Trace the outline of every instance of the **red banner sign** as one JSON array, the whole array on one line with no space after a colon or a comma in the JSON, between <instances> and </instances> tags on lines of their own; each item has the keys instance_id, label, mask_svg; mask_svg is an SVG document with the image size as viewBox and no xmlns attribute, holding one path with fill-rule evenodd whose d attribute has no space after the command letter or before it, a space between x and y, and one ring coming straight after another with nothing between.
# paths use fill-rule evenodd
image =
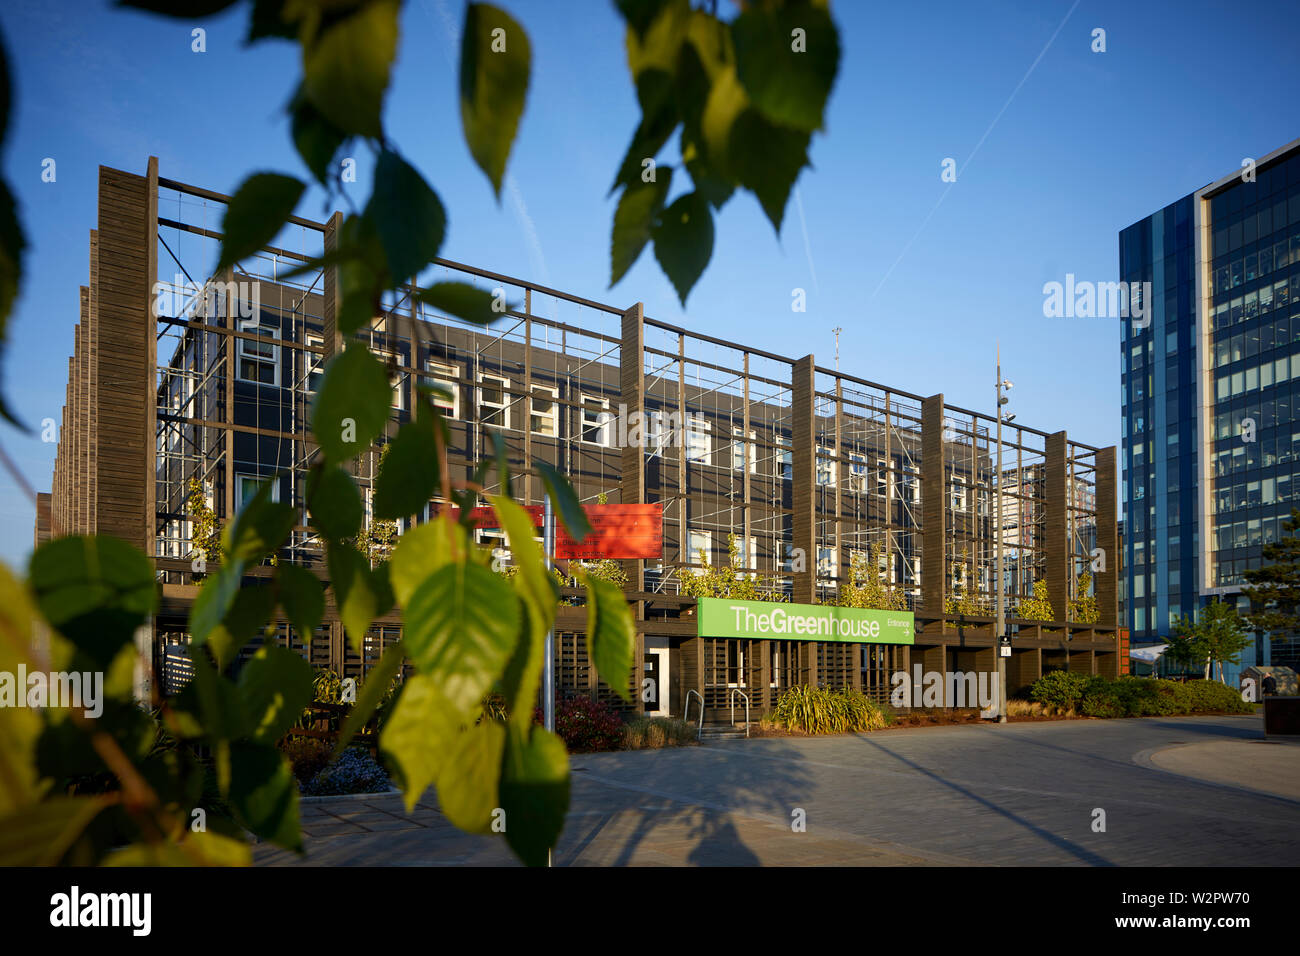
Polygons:
<instances>
[{"instance_id":1,"label":"red banner sign","mask_svg":"<svg viewBox=\"0 0 1300 956\"><path fill-rule=\"evenodd\" d=\"M601 504L583 506L592 530L580 543L574 541L557 517L556 523L556 545L554 558L562 560L631 559L657 559L663 556L663 504ZM499 521L493 508L489 506L471 508L471 520L475 527L499 528ZM542 506L526 506L526 510L540 529L545 511ZM459 511L451 507L450 512L454 518Z\"/></svg>"},{"instance_id":2,"label":"red banner sign","mask_svg":"<svg viewBox=\"0 0 1300 956\"><path fill-rule=\"evenodd\" d=\"M559 559L660 559L663 551L663 504L612 504L583 506L592 529L580 544L574 541L557 521L556 550L555 557Z\"/></svg>"}]
</instances>

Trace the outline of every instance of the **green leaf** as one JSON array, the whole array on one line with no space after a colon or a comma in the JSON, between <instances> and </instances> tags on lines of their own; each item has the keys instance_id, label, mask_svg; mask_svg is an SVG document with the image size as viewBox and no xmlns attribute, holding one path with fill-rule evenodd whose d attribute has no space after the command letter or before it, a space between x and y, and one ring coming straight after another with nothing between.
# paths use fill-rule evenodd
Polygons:
<instances>
[{"instance_id":1,"label":"green leaf","mask_svg":"<svg viewBox=\"0 0 1300 956\"><path fill-rule=\"evenodd\" d=\"M364 516L364 506L354 478L338 466L327 466L311 473L308 480L308 500L313 524L328 540L335 541L356 536L360 530Z\"/></svg>"},{"instance_id":2,"label":"green leaf","mask_svg":"<svg viewBox=\"0 0 1300 956\"><path fill-rule=\"evenodd\" d=\"M488 325L499 319L509 311L517 308L519 303L508 303L489 292L463 282L440 282L418 292L416 298L447 315L480 325Z\"/></svg>"},{"instance_id":3,"label":"green leaf","mask_svg":"<svg viewBox=\"0 0 1300 956\"><path fill-rule=\"evenodd\" d=\"M34 759L35 750L46 723L41 711L25 707L2 707L0 711L0 817L39 799L46 788ZM0 562L0 672L16 673L19 664L35 669L31 639L35 620L30 597L22 582L4 564Z\"/></svg>"},{"instance_id":4,"label":"green leaf","mask_svg":"<svg viewBox=\"0 0 1300 956\"><path fill-rule=\"evenodd\" d=\"M433 677L416 674L406 680L393 711L381 731L380 748L393 762L403 785L404 797L408 812L413 809L429 786L435 783L459 732L460 720L439 688L439 682Z\"/></svg>"},{"instance_id":5,"label":"green leaf","mask_svg":"<svg viewBox=\"0 0 1300 956\"><path fill-rule=\"evenodd\" d=\"M499 428L489 428L488 432L493 446L493 460L496 466L498 475L499 489L504 496L510 497L512 493L507 444L504 436Z\"/></svg>"},{"instance_id":6,"label":"green leaf","mask_svg":"<svg viewBox=\"0 0 1300 956\"><path fill-rule=\"evenodd\" d=\"M140 551L110 535L89 537L73 536L48 541L36 550L29 564L29 580L38 608L49 623L98 665L107 666L122 647L131 642L135 631L155 610L157 588L151 563Z\"/></svg>"},{"instance_id":7,"label":"green leaf","mask_svg":"<svg viewBox=\"0 0 1300 956\"><path fill-rule=\"evenodd\" d=\"M293 212L307 185L297 178L275 173L255 173L242 183L230 201L222 222L222 241L221 254L217 267L218 272L257 252L271 242Z\"/></svg>"},{"instance_id":8,"label":"green leaf","mask_svg":"<svg viewBox=\"0 0 1300 956\"><path fill-rule=\"evenodd\" d=\"M492 503L507 537L518 572L511 582L522 599L526 612L518 644L506 668L502 683L511 723L531 724L544 658L544 638L554 621L560 592L553 577L546 569L543 552L535 540L536 528L530 515L508 497L492 497Z\"/></svg>"},{"instance_id":9,"label":"green leaf","mask_svg":"<svg viewBox=\"0 0 1300 956\"><path fill-rule=\"evenodd\" d=\"M301 852L302 846L298 809L298 790L288 762L273 745L252 742L237 741L230 745L230 769L229 802L238 819L256 835L287 849Z\"/></svg>"},{"instance_id":10,"label":"green leaf","mask_svg":"<svg viewBox=\"0 0 1300 956\"><path fill-rule=\"evenodd\" d=\"M383 150L377 161L372 194L364 215L372 221L386 255L390 276L400 280L415 276L439 254L445 235L446 217L441 200L420 174L399 155L389 150Z\"/></svg>"},{"instance_id":11,"label":"green leaf","mask_svg":"<svg viewBox=\"0 0 1300 956\"><path fill-rule=\"evenodd\" d=\"M209 575L204 582L190 612L189 627L192 641L196 644L203 644L211 632L219 626L229 611L240 588L243 574L243 562L222 564L215 574Z\"/></svg>"},{"instance_id":12,"label":"green leaf","mask_svg":"<svg viewBox=\"0 0 1300 956\"><path fill-rule=\"evenodd\" d=\"M340 619L355 652L362 653L365 635L375 617L380 613L381 597L373 574L365 557L349 544L335 542L328 544L328 564Z\"/></svg>"},{"instance_id":13,"label":"green leaf","mask_svg":"<svg viewBox=\"0 0 1300 956\"><path fill-rule=\"evenodd\" d=\"M655 10L644 8L631 18L623 11L630 25L625 40L628 68L635 82L647 71L658 71L671 75L676 67L679 51L686 34L691 12L687 0L670 0L658 4Z\"/></svg>"},{"instance_id":14,"label":"green leaf","mask_svg":"<svg viewBox=\"0 0 1300 956\"><path fill-rule=\"evenodd\" d=\"M119 0L119 5L179 19L196 19L210 17L233 5L237 0Z\"/></svg>"},{"instance_id":15,"label":"green leaf","mask_svg":"<svg viewBox=\"0 0 1300 956\"><path fill-rule=\"evenodd\" d=\"M219 669L224 669L250 640L265 627L275 608L275 593L269 585L243 586L235 595L228 610L218 625L210 630L204 639L193 638L193 644L197 646L206 644L213 652Z\"/></svg>"},{"instance_id":16,"label":"green leaf","mask_svg":"<svg viewBox=\"0 0 1300 956\"><path fill-rule=\"evenodd\" d=\"M684 307L691 289L701 276L711 257L714 240L714 229L709 202L699 193L693 192L680 197L665 210L652 231L656 258L674 286Z\"/></svg>"},{"instance_id":17,"label":"green leaf","mask_svg":"<svg viewBox=\"0 0 1300 956\"><path fill-rule=\"evenodd\" d=\"M339 249L346 252L346 256L339 265L338 273L341 302L337 318L340 334L350 335L367 324L380 312L382 291L390 284L387 255L372 218L363 214L347 216L339 232Z\"/></svg>"},{"instance_id":18,"label":"green leaf","mask_svg":"<svg viewBox=\"0 0 1300 956\"><path fill-rule=\"evenodd\" d=\"M27 244L17 213L17 205L6 183L0 180L0 347L6 339L7 321L19 291L22 275L22 261Z\"/></svg>"},{"instance_id":19,"label":"green leaf","mask_svg":"<svg viewBox=\"0 0 1300 956\"><path fill-rule=\"evenodd\" d=\"M661 85L662 89L637 94L643 102L649 101L652 105L648 113L643 105L643 117L630 142L610 190L610 195L621 185L628 185L643 179L646 171L644 161L656 157L680 121L672 99L672 77L659 71L644 73L638 80L638 88Z\"/></svg>"},{"instance_id":20,"label":"green leaf","mask_svg":"<svg viewBox=\"0 0 1300 956\"><path fill-rule=\"evenodd\" d=\"M491 181L495 194L499 197L508 157L514 140L528 90L531 56L529 40L523 28L505 12L489 4L471 3L467 6L462 38L460 69L460 97L462 124L467 144L475 161Z\"/></svg>"},{"instance_id":21,"label":"green leaf","mask_svg":"<svg viewBox=\"0 0 1300 956\"><path fill-rule=\"evenodd\" d=\"M390 414L391 388L385 367L361 344L352 344L327 365L322 384L313 408L312 432L328 461L337 462L356 456L367 450L386 425Z\"/></svg>"},{"instance_id":22,"label":"green leaf","mask_svg":"<svg viewBox=\"0 0 1300 956\"><path fill-rule=\"evenodd\" d=\"M453 559L453 553L462 556L468 554L471 546L464 528L445 514L410 529L401 536L389 560L390 577L397 602L404 607L408 605L417 588L436 571Z\"/></svg>"},{"instance_id":23,"label":"green leaf","mask_svg":"<svg viewBox=\"0 0 1300 956\"><path fill-rule=\"evenodd\" d=\"M256 741L274 744L288 731L312 700L314 693L312 668L300 655L284 647L266 646L259 649L243 667L237 685L245 712L249 714L254 726L251 736Z\"/></svg>"},{"instance_id":24,"label":"green leaf","mask_svg":"<svg viewBox=\"0 0 1300 956\"><path fill-rule=\"evenodd\" d=\"M774 124L809 132L822 128L826 103L836 78L840 54L838 34L827 7L807 4L781 9L747 7L731 24L738 78L756 109ZM801 30L802 50L796 49L795 30Z\"/></svg>"},{"instance_id":25,"label":"green leaf","mask_svg":"<svg viewBox=\"0 0 1300 956\"><path fill-rule=\"evenodd\" d=\"M96 816L108 805L108 799L102 796L84 797L55 796L43 802L29 806L0 818L0 867L55 866Z\"/></svg>"},{"instance_id":26,"label":"green leaf","mask_svg":"<svg viewBox=\"0 0 1300 956\"><path fill-rule=\"evenodd\" d=\"M345 721L339 734L334 752L336 756L345 750L356 733L360 732L382 701L394 679L401 671L405 656L405 646L400 641L386 648L379 661L368 673L361 685L360 692Z\"/></svg>"},{"instance_id":27,"label":"green leaf","mask_svg":"<svg viewBox=\"0 0 1300 956\"><path fill-rule=\"evenodd\" d=\"M437 783L439 801L443 814L458 828L469 833L488 833L491 829L494 812L500 805L498 791L506 739L506 725L486 719L457 735L454 745L439 773Z\"/></svg>"},{"instance_id":28,"label":"green leaf","mask_svg":"<svg viewBox=\"0 0 1300 956\"><path fill-rule=\"evenodd\" d=\"M279 601L293 627L305 644L309 645L324 614L325 602L323 584L316 574L306 568L283 562L277 569Z\"/></svg>"},{"instance_id":29,"label":"green leaf","mask_svg":"<svg viewBox=\"0 0 1300 956\"><path fill-rule=\"evenodd\" d=\"M451 705L463 716L475 709L501 673L517 641L520 623L519 601L505 579L482 566L462 562L444 565L418 587L406 609L404 642L415 665L423 673L436 678Z\"/></svg>"},{"instance_id":30,"label":"green leaf","mask_svg":"<svg viewBox=\"0 0 1300 956\"><path fill-rule=\"evenodd\" d=\"M175 709L183 713L196 714L208 740L212 742L228 741L245 736L250 732L252 723L235 684L223 678L214 670L203 654L193 654L194 679L176 698Z\"/></svg>"},{"instance_id":31,"label":"green leaf","mask_svg":"<svg viewBox=\"0 0 1300 956\"><path fill-rule=\"evenodd\" d=\"M538 460L534 462L534 469L543 482L546 491L564 526L575 543L580 543L592 529L581 505L567 478L552 466L545 462Z\"/></svg>"},{"instance_id":32,"label":"green leaf","mask_svg":"<svg viewBox=\"0 0 1300 956\"><path fill-rule=\"evenodd\" d=\"M733 195L735 187L710 166L699 148L683 129L680 146L683 162L692 180L696 192L704 196L715 209L721 209Z\"/></svg>"},{"instance_id":33,"label":"green leaf","mask_svg":"<svg viewBox=\"0 0 1300 956\"><path fill-rule=\"evenodd\" d=\"M223 552L231 562L258 562L264 557L277 551L285 542L298 520L298 510L289 504L273 501L271 497L274 487L279 480L277 476L261 483L255 495L240 508L233 523L229 524L223 534Z\"/></svg>"},{"instance_id":34,"label":"green leaf","mask_svg":"<svg viewBox=\"0 0 1300 956\"><path fill-rule=\"evenodd\" d=\"M523 728L513 724L509 727L499 790L501 805L506 815L505 839L526 866L544 866L547 862L547 851L556 845L564 824L570 797L569 763L563 740L540 727Z\"/></svg>"},{"instance_id":35,"label":"green leaf","mask_svg":"<svg viewBox=\"0 0 1300 956\"><path fill-rule=\"evenodd\" d=\"M611 582L587 575L586 582L588 615L587 642L589 660L594 664L601 679L627 702L632 702L630 683L635 646L635 623L621 588Z\"/></svg>"},{"instance_id":36,"label":"green leaf","mask_svg":"<svg viewBox=\"0 0 1300 956\"><path fill-rule=\"evenodd\" d=\"M656 181L643 182L638 179L628 184L621 195L614 217L611 240L611 288L623 277L639 257L646 243L650 240L654 224L664 205L672 178L672 167L662 166L656 172Z\"/></svg>"},{"instance_id":37,"label":"green leaf","mask_svg":"<svg viewBox=\"0 0 1300 956\"><path fill-rule=\"evenodd\" d=\"M626 23L638 35L643 34L664 8L670 5L680 6L679 0L615 0L615 4Z\"/></svg>"},{"instance_id":38,"label":"green leaf","mask_svg":"<svg viewBox=\"0 0 1300 956\"><path fill-rule=\"evenodd\" d=\"M747 109L737 118L730 131L728 150L728 160L732 172L740 184L755 194L775 231L779 234L789 196L801 170L808 164L807 151L811 137L810 133L777 126L764 119L756 110Z\"/></svg>"},{"instance_id":39,"label":"green leaf","mask_svg":"<svg viewBox=\"0 0 1300 956\"><path fill-rule=\"evenodd\" d=\"M374 138L382 137L382 108L398 43L400 3L395 0L371 0L353 14L335 22L303 49L303 91L319 111L343 132Z\"/></svg>"},{"instance_id":40,"label":"green leaf","mask_svg":"<svg viewBox=\"0 0 1300 956\"><path fill-rule=\"evenodd\" d=\"M429 501L439 483L440 469L434 430L436 423L434 417L424 415L401 426L396 437L389 445L381 460L373 497L374 516L379 519L394 519L419 513Z\"/></svg>"},{"instance_id":41,"label":"green leaf","mask_svg":"<svg viewBox=\"0 0 1300 956\"><path fill-rule=\"evenodd\" d=\"M346 139L346 135L331 123L300 93L289 106L291 118L291 134L298 153L317 180L324 185L329 184L333 158Z\"/></svg>"},{"instance_id":42,"label":"green leaf","mask_svg":"<svg viewBox=\"0 0 1300 956\"><path fill-rule=\"evenodd\" d=\"M244 44L250 45L258 40L272 38L293 40L298 38L298 28L296 23L286 18L285 13L286 6L292 0L253 0L248 33Z\"/></svg>"},{"instance_id":43,"label":"green leaf","mask_svg":"<svg viewBox=\"0 0 1300 956\"><path fill-rule=\"evenodd\" d=\"M112 852L106 856L101 865L108 867L181 867L208 866L231 867L252 865L251 848L242 841L210 831L186 831L182 843L134 844Z\"/></svg>"}]
</instances>

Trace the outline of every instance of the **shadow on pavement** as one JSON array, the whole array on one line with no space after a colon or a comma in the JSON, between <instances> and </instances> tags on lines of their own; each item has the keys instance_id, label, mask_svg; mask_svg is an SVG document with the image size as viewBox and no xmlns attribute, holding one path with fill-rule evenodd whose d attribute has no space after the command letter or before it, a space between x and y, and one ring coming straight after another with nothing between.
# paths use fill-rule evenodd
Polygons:
<instances>
[{"instance_id":1,"label":"shadow on pavement","mask_svg":"<svg viewBox=\"0 0 1300 956\"><path fill-rule=\"evenodd\" d=\"M812 780L801 764L803 756L791 747L780 748L778 761L749 760L742 749L723 746L575 755L571 758L574 786L571 814L556 852L556 864L629 865L642 852L642 861L676 865L758 866L763 860L750 844L757 835L764 839L790 833L795 809L807 806Z\"/></svg>"},{"instance_id":2,"label":"shadow on pavement","mask_svg":"<svg viewBox=\"0 0 1300 956\"><path fill-rule=\"evenodd\" d=\"M903 764L913 770L961 795L967 799L1001 816L1084 863L1093 866L1111 866L1116 865L1110 860L1062 836L1036 824L984 797L964 786L948 779L897 753L882 744L863 735L851 735L856 739Z\"/></svg>"}]
</instances>

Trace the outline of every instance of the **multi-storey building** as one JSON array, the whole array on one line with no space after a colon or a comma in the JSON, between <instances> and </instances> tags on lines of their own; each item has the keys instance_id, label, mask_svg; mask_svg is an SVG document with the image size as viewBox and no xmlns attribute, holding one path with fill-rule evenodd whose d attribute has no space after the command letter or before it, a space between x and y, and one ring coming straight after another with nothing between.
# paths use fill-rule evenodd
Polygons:
<instances>
[{"instance_id":1,"label":"multi-storey building","mask_svg":"<svg viewBox=\"0 0 1300 956\"><path fill-rule=\"evenodd\" d=\"M1263 545L1278 538L1283 520L1300 498L1291 491L1300 466L1300 429L1295 412L1300 399L1300 142L1296 141L1207 185L1121 232L1119 245L1121 280L1151 283L1150 317L1124 320L1122 337L1123 449L1122 489L1126 543L1126 613L1133 643L1148 643L1167 635L1176 617L1193 614L1209 598L1242 599L1243 572L1260 565ZM1257 641L1242 663L1300 664L1300 645L1293 636Z\"/></svg>"},{"instance_id":2,"label":"multi-storey building","mask_svg":"<svg viewBox=\"0 0 1300 956\"><path fill-rule=\"evenodd\" d=\"M449 460L459 477L490 452L493 430L504 436L521 501L537 505L544 489L527 471L539 459L565 472L585 502L663 504L664 550L659 559L626 561L627 595L637 614L638 661L661 675L666 692L645 706L655 712L681 714L689 691L718 709L739 689L760 709L794 684L853 686L885 698L896 671L992 670L996 664L992 614L949 613L954 568L986 609L994 604L996 422L988 416L818 365L813 355L791 358L648 318L640 305L614 307L477 268L439 260L434 280L457 279L500 293L512 307L493 328L439 316L407 293L393 297L360 334L343 337L335 324L339 292L332 267L289 278L284 273L328 248L342 221L293 219L274 245L219 276L211 276L225 196L159 177L152 159L145 177L101 169L99 229L91 235L90 285L84 289L48 521L42 516L37 535L102 532L119 535L154 555L163 599L154 626L154 660L182 675L188 611L197 592L194 490L220 522L228 521L258 482L272 478L278 500L303 504L305 470L318 452L309 428L311 402L328 358L342 348L366 347L385 360L392 380L392 417L386 437L354 461L354 474L368 498L384 443L410 415L420 382L439 385L437 401L450 424ZM1004 427L1004 498L1036 531L1007 538L1009 607L1045 578L1055 611L1052 621L1010 621L1016 639L1008 673L1012 689L1057 668L1118 674L1115 571L1096 575L1097 621L1069 620L1078 577L1096 546L1115 554L1115 452L1021 425ZM808 605L833 602L857 552L872 554L909 605L890 643L711 633L680 583L702 563L726 562L734 538L739 568L762 576L770 599ZM353 653L332 608L316 635L299 635L283 622L279 638L319 666L359 675L400 632L399 612L378 618L360 655ZM584 608L564 607L557 625L557 682L562 691L608 694L586 659ZM278 557L327 574L317 536L303 523ZM503 546L497 531L482 528L482 543ZM436 501L397 527L426 520Z\"/></svg>"}]
</instances>

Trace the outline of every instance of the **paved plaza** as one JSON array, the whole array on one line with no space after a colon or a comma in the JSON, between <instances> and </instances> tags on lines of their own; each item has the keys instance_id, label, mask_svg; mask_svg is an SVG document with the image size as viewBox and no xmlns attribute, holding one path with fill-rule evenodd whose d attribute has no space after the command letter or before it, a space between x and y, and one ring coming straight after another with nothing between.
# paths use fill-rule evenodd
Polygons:
<instances>
[{"instance_id":1,"label":"paved plaza","mask_svg":"<svg viewBox=\"0 0 1300 956\"><path fill-rule=\"evenodd\" d=\"M701 747L574 756L570 815L555 855L555 865L1168 865L1294 865L1300 857L1300 742L1263 739L1261 716L1058 721L923 728L828 737L721 740ZM260 865L502 865L514 862L500 838L462 835L441 816L432 790L410 816L397 795L306 803L302 811L307 853L303 858L264 844L255 850ZM1104 812L1104 833L1094 829L1099 810Z\"/></svg>"}]
</instances>

